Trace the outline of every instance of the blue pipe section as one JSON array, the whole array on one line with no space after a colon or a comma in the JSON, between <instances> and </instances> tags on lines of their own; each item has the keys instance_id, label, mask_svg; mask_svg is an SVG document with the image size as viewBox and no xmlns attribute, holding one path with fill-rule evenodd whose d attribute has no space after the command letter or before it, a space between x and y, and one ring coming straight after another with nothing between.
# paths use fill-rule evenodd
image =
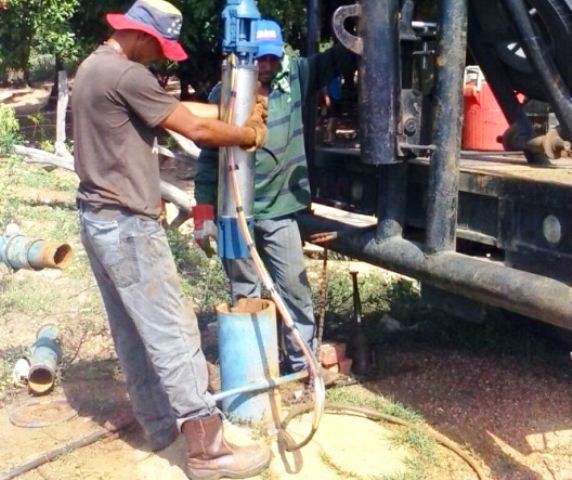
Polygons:
<instances>
[{"instance_id":1,"label":"blue pipe section","mask_svg":"<svg viewBox=\"0 0 572 480\"><path fill-rule=\"evenodd\" d=\"M41 327L37 334L37 338L31 349L30 362L30 370L28 376L28 384L31 391L36 394L44 394L50 391L54 385L57 365L61 359L62 353L58 338L58 333L57 328L53 325L46 325Z\"/></svg>"},{"instance_id":2,"label":"blue pipe section","mask_svg":"<svg viewBox=\"0 0 572 480\"><path fill-rule=\"evenodd\" d=\"M240 229L238 222L238 218L234 217L218 217L217 222L218 231L217 238L217 251L220 258L229 259L238 259L249 258L250 254L248 247ZM253 234L254 222L253 218L248 218L247 223L252 236Z\"/></svg>"},{"instance_id":3,"label":"blue pipe section","mask_svg":"<svg viewBox=\"0 0 572 480\"><path fill-rule=\"evenodd\" d=\"M0 263L4 264L13 270L25 269L34 270L40 270L44 268L64 268L71 260L71 247L66 244L58 244L37 239L30 239L20 234L0 235Z\"/></svg>"},{"instance_id":4,"label":"blue pipe section","mask_svg":"<svg viewBox=\"0 0 572 480\"><path fill-rule=\"evenodd\" d=\"M260 389L240 391L255 384L270 385L279 374L278 341L277 336L276 311L273 302L259 299L241 299L231 312L227 305L217 308L219 358L221 382L221 389L226 393L222 398L222 412L232 418L245 422L271 420L275 399L269 394L260 393Z\"/></svg>"}]
</instances>

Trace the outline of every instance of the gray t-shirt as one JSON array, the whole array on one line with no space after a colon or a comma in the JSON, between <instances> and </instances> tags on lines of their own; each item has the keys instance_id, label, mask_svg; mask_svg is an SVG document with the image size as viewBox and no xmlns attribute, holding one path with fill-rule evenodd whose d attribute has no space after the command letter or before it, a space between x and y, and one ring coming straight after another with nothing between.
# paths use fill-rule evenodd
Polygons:
<instances>
[{"instance_id":1,"label":"gray t-shirt","mask_svg":"<svg viewBox=\"0 0 572 480\"><path fill-rule=\"evenodd\" d=\"M72 95L72 102L75 166L80 182L77 196L83 202L95 208L109 206L123 208L135 213L157 218L161 212L159 165L157 151L157 127L174 109L179 102L163 90L155 78L143 65L129 60L108 46L101 46L82 63L75 78Z\"/></svg>"}]
</instances>

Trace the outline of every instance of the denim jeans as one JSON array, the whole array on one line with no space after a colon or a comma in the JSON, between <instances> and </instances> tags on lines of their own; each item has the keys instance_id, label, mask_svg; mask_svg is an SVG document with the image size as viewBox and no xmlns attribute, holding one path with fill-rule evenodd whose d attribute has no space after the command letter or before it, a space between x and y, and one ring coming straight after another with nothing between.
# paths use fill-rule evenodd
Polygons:
<instances>
[{"instance_id":1,"label":"denim jeans","mask_svg":"<svg viewBox=\"0 0 572 480\"><path fill-rule=\"evenodd\" d=\"M274 219L254 221L254 235L257 249L276 286L278 292L284 300L303 339L313 352L315 348L315 323L311 291L305 269L301 236L295 214ZM224 260L224 266L230 281L233 302L242 297L261 297L261 284L251 259L240 259L238 260ZM284 361L287 372L299 370L305 368L306 362L302 353L290 337L286 334L283 338L286 349Z\"/></svg>"},{"instance_id":2,"label":"denim jeans","mask_svg":"<svg viewBox=\"0 0 572 480\"><path fill-rule=\"evenodd\" d=\"M176 425L180 428L186 420L211 414L216 411L216 405L207 391L208 377L206 361L200 346L200 337L196 317L183 306L177 270L164 232L159 222L150 218L107 209L96 211L84 208L79 211L81 237L104 302L117 355L123 372L135 415L151 441L160 444L172 436Z\"/></svg>"}]
</instances>

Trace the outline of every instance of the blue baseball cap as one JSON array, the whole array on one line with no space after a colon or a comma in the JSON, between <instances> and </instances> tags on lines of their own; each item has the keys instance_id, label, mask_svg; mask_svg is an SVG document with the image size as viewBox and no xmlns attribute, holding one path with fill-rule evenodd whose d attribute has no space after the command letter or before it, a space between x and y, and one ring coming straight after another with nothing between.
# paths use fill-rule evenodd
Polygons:
<instances>
[{"instance_id":1,"label":"blue baseball cap","mask_svg":"<svg viewBox=\"0 0 572 480\"><path fill-rule=\"evenodd\" d=\"M282 58L284 54L284 46L282 34L280 26L275 21L262 19L256 22L256 34L255 39L258 46L258 51L256 57L257 58L267 55L271 55Z\"/></svg>"}]
</instances>

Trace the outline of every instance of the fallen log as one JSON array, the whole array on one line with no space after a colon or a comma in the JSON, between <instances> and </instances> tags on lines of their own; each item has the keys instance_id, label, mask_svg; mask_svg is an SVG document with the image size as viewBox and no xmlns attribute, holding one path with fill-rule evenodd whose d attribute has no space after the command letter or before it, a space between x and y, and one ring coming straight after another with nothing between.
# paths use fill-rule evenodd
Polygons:
<instances>
[{"instance_id":1,"label":"fallen log","mask_svg":"<svg viewBox=\"0 0 572 480\"><path fill-rule=\"evenodd\" d=\"M175 140L178 144L185 152L189 156L194 160L198 159L200 152L201 154L201 149L191 140L187 138L180 134L170 130L166 130Z\"/></svg>"},{"instance_id":2,"label":"fallen log","mask_svg":"<svg viewBox=\"0 0 572 480\"><path fill-rule=\"evenodd\" d=\"M20 145L14 146L14 152L24 158L27 163L34 163L49 166L53 166L75 172L73 158L69 157L65 157L41 150ZM189 218L191 210L195 203L194 199L185 192L171 183L161 180L160 186L162 198L178 207L180 211L179 216L174 220L180 224L184 223L180 220L185 220Z\"/></svg>"}]
</instances>

